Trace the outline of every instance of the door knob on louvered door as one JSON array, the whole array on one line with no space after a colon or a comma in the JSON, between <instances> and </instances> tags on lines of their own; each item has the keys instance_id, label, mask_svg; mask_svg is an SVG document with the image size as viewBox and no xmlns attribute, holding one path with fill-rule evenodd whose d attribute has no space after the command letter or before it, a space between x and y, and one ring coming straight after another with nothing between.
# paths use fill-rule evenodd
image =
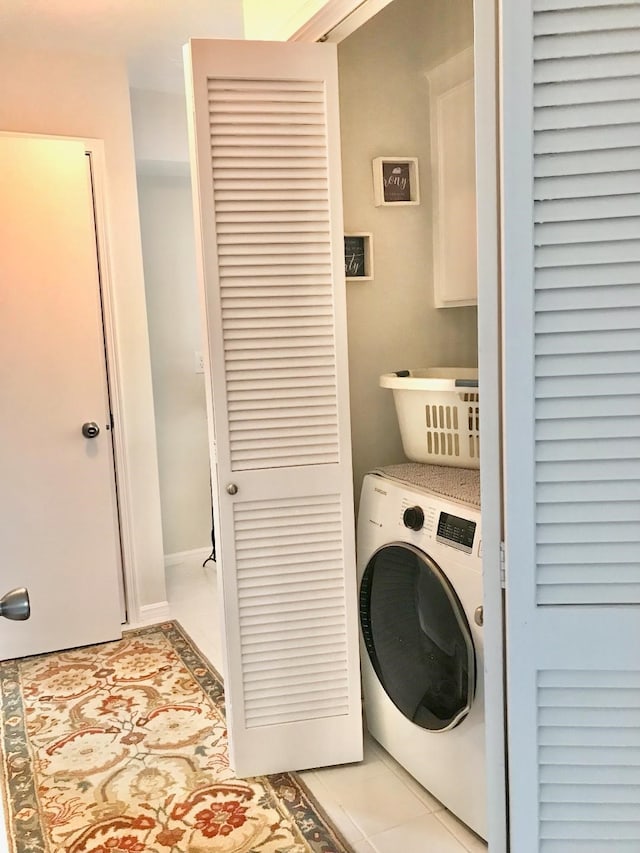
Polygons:
<instances>
[{"instance_id":1,"label":"door knob on louvered door","mask_svg":"<svg viewBox=\"0 0 640 853\"><path fill-rule=\"evenodd\" d=\"M229 495L234 495L238 492L238 488L236 484L232 483L230 483L226 486L226 490Z\"/></svg>"}]
</instances>

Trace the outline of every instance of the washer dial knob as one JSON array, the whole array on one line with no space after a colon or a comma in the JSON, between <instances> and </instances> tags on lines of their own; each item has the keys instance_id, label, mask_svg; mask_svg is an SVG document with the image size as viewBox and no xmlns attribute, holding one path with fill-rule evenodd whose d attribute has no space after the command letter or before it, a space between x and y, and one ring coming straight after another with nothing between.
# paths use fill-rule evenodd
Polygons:
<instances>
[{"instance_id":1,"label":"washer dial knob","mask_svg":"<svg viewBox=\"0 0 640 853\"><path fill-rule=\"evenodd\" d=\"M420 506L414 506L406 509L403 514L403 522L406 528L416 531L420 531L424 524L424 512Z\"/></svg>"}]
</instances>

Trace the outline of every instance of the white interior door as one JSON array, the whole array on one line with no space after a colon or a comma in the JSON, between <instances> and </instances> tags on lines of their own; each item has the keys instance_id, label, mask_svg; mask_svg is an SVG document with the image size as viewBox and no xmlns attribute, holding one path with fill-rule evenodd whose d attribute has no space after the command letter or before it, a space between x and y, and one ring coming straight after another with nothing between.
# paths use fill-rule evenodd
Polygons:
<instances>
[{"instance_id":1,"label":"white interior door","mask_svg":"<svg viewBox=\"0 0 640 853\"><path fill-rule=\"evenodd\" d=\"M223 595L223 627L226 643L225 677L232 764L240 776L354 761L362 758L362 744L353 507L349 420L336 50L334 45L195 40L186 51L188 97L191 103L197 226L200 232L201 276L209 347L208 388L218 465L214 466L216 530Z\"/></svg>"},{"instance_id":2,"label":"white interior door","mask_svg":"<svg viewBox=\"0 0 640 853\"><path fill-rule=\"evenodd\" d=\"M114 474L92 197L88 159L81 141L0 135L0 483L0 549L2 593L14 587L27 586L31 600L31 618L23 623L0 620L0 657L9 658L110 640L120 636L119 575L121 568L114 481ZM81 432L84 422L95 422L101 432L94 438L85 438Z\"/></svg>"},{"instance_id":3,"label":"white interior door","mask_svg":"<svg viewBox=\"0 0 640 853\"><path fill-rule=\"evenodd\" d=\"M508 690L511 850L515 853L617 853L640 850L640 407L640 3L615 0L531 0L502 4L505 446Z\"/></svg>"}]
</instances>

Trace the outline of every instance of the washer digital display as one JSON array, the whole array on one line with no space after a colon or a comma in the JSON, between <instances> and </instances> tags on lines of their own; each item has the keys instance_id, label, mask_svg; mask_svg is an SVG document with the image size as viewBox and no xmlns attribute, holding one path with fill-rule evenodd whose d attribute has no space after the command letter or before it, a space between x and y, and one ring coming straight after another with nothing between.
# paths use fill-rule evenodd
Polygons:
<instances>
[{"instance_id":1,"label":"washer digital display","mask_svg":"<svg viewBox=\"0 0 640 853\"><path fill-rule=\"evenodd\" d=\"M473 544L477 523L453 515L445 512L441 512L439 517L436 540L452 546L467 553L472 553Z\"/></svg>"}]
</instances>

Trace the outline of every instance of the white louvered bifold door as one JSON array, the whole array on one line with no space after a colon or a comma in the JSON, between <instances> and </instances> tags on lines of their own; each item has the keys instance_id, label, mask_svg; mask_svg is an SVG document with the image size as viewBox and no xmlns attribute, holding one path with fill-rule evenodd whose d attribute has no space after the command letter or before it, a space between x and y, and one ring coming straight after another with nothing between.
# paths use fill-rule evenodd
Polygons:
<instances>
[{"instance_id":1,"label":"white louvered bifold door","mask_svg":"<svg viewBox=\"0 0 640 853\"><path fill-rule=\"evenodd\" d=\"M623 0L527 0L503 3L503 162L505 466L509 754L512 853L635 853L640 850L640 3Z\"/></svg>"},{"instance_id":2,"label":"white louvered bifold door","mask_svg":"<svg viewBox=\"0 0 640 853\"><path fill-rule=\"evenodd\" d=\"M215 510L219 576L222 584L226 657L225 686L233 768L242 776L361 760L362 754L353 506L348 398L344 261L335 45L194 40L185 51L192 105L192 146L197 160L196 215L202 260L202 282L210 360L208 379L217 454Z\"/></svg>"}]
</instances>

